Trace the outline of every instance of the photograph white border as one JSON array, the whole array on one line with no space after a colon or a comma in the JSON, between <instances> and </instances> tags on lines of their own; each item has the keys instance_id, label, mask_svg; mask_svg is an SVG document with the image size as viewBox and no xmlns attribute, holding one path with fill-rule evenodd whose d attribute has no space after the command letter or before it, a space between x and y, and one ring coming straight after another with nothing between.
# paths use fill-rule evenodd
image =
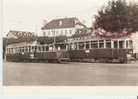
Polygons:
<instances>
[{"instance_id":1,"label":"photograph white border","mask_svg":"<svg viewBox=\"0 0 138 99\"><path fill-rule=\"evenodd\" d=\"M138 95L138 86L3 86L2 83L3 64L2 61L2 47L0 47L0 65L0 85L1 83L0 91L1 95L8 96L22 96L26 95L33 96L37 95L54 96L91 96L91 95L95 96L99 95L106 96L120 96L118 95L124 96L122 95L128 96L132 95L134 96ZM1 34L0 37L1 43L0 41L0 46L2 46L2 30L3 26L2 24L3 20L2 9L2 0L0 0L0 30Z\"/></svg>"}]
</instances>

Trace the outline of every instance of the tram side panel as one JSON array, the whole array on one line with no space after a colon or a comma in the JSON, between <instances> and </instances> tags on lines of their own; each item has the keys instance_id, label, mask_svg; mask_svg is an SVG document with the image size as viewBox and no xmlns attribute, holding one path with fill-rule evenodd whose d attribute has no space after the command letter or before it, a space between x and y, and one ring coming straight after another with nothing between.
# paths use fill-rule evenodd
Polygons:
<instances>
[{"instance_id":1,"label":"tram side panel","mask_svg":"<svg viewBox=\"0 0 138 99\"><path fill-rule=\"evenodd\" d=\"M18 62L23 61L27 61L29 58L29 53L17 53L13 54L7 54L6 56L6 60L9 61Z\"/></svg>"},{"instance_id":2,"label":"tram side panel","mask_svg":"<svg viewBox=\"0 0 138 99\"><path fill-rule=\"evenodd\" d=\"M125 62L126 60L126 51L123 49L90 49L88 53L86 50L71 50L69 51L70 55L70 59L73 61L83 61L85 59L89 59L100 60L104 60L104 62L115 59L117 59L121 62Z\"/></svg>"},{"instance_id":3,"label":"tram side panel","mask_svg":"<svg viewBox=\"0 0 138 99\"><path fill-rule=\"evenodd\" d=\"M57 59L56 54L56 52L36 52L34 55L37 60L56 60Z\"/></svg>"}]
</instances>

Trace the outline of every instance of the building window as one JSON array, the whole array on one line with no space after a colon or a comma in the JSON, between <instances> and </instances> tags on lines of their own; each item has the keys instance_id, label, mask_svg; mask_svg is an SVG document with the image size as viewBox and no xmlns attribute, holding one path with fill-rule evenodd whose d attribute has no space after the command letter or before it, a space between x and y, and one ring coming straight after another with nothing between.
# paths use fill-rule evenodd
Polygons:
<instances>
[{"instance_id":1,"label":"building window","mask_svg":"<svg viewBox=\"0 0 138 99\"><path fill-rule=\"evenodd\" d=\"M62 25L62 21L59 21L59 25L61 26Z\"/></svg>"}]
</instances>

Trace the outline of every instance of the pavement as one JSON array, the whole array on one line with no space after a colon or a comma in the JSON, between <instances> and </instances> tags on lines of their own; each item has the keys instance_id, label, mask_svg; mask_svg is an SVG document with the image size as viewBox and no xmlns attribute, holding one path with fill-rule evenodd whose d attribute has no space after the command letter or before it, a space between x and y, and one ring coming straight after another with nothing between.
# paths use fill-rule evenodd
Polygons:
<instances>
[{"instance_id":1,"label":"pavement","mask_svg":"<svg viewBox=\"0 0 138 99\"><path fill-rule=\"evenodd\" d=\"M54 63L22 63L8 62L4 62L3 65L3 85L8 86L44 86L42 85L49 86L137 86L138 84L138 62L133 62L126 64L121 64L101 63L80 63L70 62L58 64Z\"/></svg>"}]
</instances>

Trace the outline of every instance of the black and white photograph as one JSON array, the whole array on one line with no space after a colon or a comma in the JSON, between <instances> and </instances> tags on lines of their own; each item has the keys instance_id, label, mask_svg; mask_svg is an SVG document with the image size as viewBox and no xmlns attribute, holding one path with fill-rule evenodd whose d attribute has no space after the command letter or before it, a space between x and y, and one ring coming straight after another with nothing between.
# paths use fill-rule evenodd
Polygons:
<instances>
[{"instance_id":1,"label":"black and white photograph","mask_svg":"<svg viewBox=\"0 0 138 99\"><path fill-rule=\"evenodd\" d=\"M6 86L137 86L138 84L138 0L3 0L3 31L2 35L3 45L3 85ZM124 98L110 98L113 99L126 99Z\"/></svg>"}]
</instances>

